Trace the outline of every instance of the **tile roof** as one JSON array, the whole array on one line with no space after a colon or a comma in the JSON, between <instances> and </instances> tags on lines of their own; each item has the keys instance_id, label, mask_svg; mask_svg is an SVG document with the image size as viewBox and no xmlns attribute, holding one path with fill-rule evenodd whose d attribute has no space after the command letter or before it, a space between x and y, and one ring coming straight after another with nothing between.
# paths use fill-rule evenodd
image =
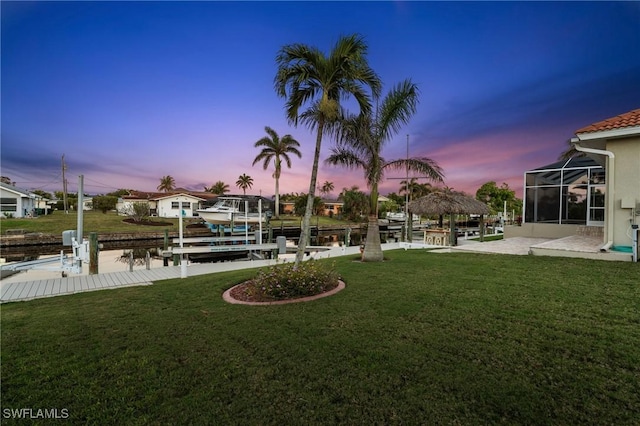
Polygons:
<instances>
[{"instance_id":1,"label":"tile roof","mask_svg":"<svg viewBox=\"0 0 640 426\"><path fill-rule=\"evenodd\" d=\"M613 130L622 128L640 126L640 109L636 109L631 111L587 126L576 131L576 134L581 133L589 133Z\"/></svg>"}]
</instances>

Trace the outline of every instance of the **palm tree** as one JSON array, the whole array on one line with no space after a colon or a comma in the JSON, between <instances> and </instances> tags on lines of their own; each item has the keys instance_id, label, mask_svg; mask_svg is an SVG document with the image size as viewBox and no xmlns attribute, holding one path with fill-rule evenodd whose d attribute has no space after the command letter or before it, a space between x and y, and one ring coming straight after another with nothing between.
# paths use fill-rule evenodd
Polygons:
<instances>
[{"instance_id":1,"label":"palm tree","mask_svg":"<svg viewBox=\"0 0 640 426\"><path fill-rule=\"evenodd\" d=\"M401 193L408 194L409 202L416 198L424 197L434 191L433 186L429 183L422 184L417 182L417 178L413 177L409 179L409 183L405 180L400 180L401 186L399 192Z\"/></svg>"},{"instance_id":2,"label":"palm tree","mask_svg":"<svg viewBox=\"0 0 640 426\"><path fill-rule=\"evenodd\" d=\"M277 94L286 100L286 114L288 121L297 127L299 119L311 129L317 131L316 141L308 195L295 262L296 266L302 260L309 237L310 220L314 203L318 166L322 139L326 127L335 122L339 115L340 101L352 96L357 102L361 112L371 111L371 101L366 88L370 88L374 95L378 94L381 84L378 76L369 66L366 60L367 46L362 37L354 34L339 39L328 56L316 48L297 43L282 47L275 58L278 68L274 83ZM308 104L308 109L300 115L299 110Z\"/></svg>"},{"instance_id":3,"label":"palm tree","mask_svg":"<svg viewBox=\"0 0 640 426\"><path fill-rule=\"evenodd\" d=\"M366 261L383 261L378 221L378 186L382 179L386 170L406 170L416 172L426 176L435 181L443 181L442 170L435 161L428 158L410 158L387 161L381 155L382 148L402 126L407 124L411 116L415 113L418 100L418 90L416 85L407 79L393 88L382 101L375 116L370 112L346 116L340 123L336 130L337 142L326 162L333 165L341 165L354 169L364 170L366 184L370 191L370 205L366 243L362 259Z\"/></svg>"},{"instance_id":4,"label":"palm tree","mask_svg":"<svg viewBox=\"0 0 640 426\"><path fill-rule=\"evenodd\" d=\"M225 193L229 192L229 185L226 184L222 181L218 181L210 187L205 187L204 189L205 191L220 195L224 195Z\"/></svg>"},{"instance_id":5,"label":"palm tree","mask_svg":"<svg viewBox=\"0 0 640 426\"><path fill-rule=\"evenodd\" d=\"M558 160L568 160L572 158L573 157L585 157L587 153L576 150L570 139L567 139L565 143L566 149L558 156Z\"/></svg>"},{"instance_id":6,"label":"palm tree","mask_svg":"<svg viewBox=\"0 0 640 426\"><path fill-rule=\"evenodd\" d=\"M319 190L321 193L322 194L326 196L326 195L330 194L333 189L334 191L334 186L333 182L325 181L321 187L320 186Z\"/></svg>"},{"instance_id":7,"label":"palm tree","mask_svg":"<svg viewBox=\"0 0 640 426\"><path fill-rule=\"evenodd\" d=\"M270 137L263 137L254 144L255 147L262 147L262 150L254 160L252 166L258 162L263 161L263 169L267 169L273 158L275 169L273 176L275 180L275 218L279 218L280 199L279 190L279 181L281 174L282 161L283 159L288 168L291 168L291 160L288 154L293 154L301 158L301 154L298 148L301 144L288 134L280 138L272 128L265 126L265 130Z\"/></svg>"},{"instance_id":8,"label":"palm tree","mask_svg":"<svg viewBox=\"0 0 640 426\"><path fill-rule=\"evenodd\" d=\"M172 176L168 175L165 175L167 176L163 176L160 180L160 183L157 188L157 190L165 192L169 192L174 190L175 188L175 180Z\"/></svg>"},{"instance_id":9,"label":"palm tree","mask_svg":"<svg viewBox=\"0 0 640 426\"><path fill-rule=\"evenodd\" d=\"M253 184L253 178L245 174L241 174L236 182L236 186L241 189L243 190L243 194L246 195L246 190L247 188L251 188Z\"/></svg>"}]
</instances>

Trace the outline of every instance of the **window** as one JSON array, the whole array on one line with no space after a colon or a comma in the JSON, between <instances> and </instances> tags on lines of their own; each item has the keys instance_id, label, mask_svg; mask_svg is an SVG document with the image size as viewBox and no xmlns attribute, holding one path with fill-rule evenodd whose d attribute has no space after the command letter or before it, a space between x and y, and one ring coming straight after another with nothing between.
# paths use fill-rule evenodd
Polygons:
<instances>
[{"instance_id":1,"label":"window","mask_svg":"<svg viewBox=\"0 0 640 426\"><path fill-rule=\"evenodd\" d=\"M563 186L562 195L562 223L573 224L586 224L588 185L569 185L567 186Z\"/></svg>"},{"instance_id":2,"label":"window","mask_svg":"<svg viewBox=\"0 0 640 426\"><path fill-rule=\"evenodd\" d=\"M182 209L187 209L187 210L191 209L191 203L189 202L182 202Z\"/></svg>"},{"instance_id":3,"label":"window","mask_svg":"<svg viewBox=\"0 0 640 426\"><path fill-rule=\"evenodd\" d=\"M525 222L532 223L547 223L589 225L603 226L604 221L604 207L605 199L604 194L605 170L591 158L579 157L549 165L526 173L525 178Z\"/></svg>"},{"instance_id":4,"label":"window","mask_svg":"<svg viewBox=\"0 0 640 426\"><path fill-rule=\"evenodd\" d=\"M560 213L559 207L560 199L560 187L536 187L532 188L527 188L525 206L525 222L534 223L559 223Z\"/></svg>"},{"instance_id":5,"label":"window","mask_svg":"<svg viewBox=\"0 0 640 426\"><path fill-rule=\"evenodd\" d=\"M171 204L171 208L174 209L179 209L180 207L180 202L176 201L173 201Z\"/></svg>"},{"instance_id":6,"label":"window","mask_svg":"<svg viewBox=\"0 0 640 426\"><path fill-rule=\"evenodd\" d=\"M0 198L0 210L4 212L16 212L17 210L17 198L6 198L2 197L4 198Z\"/></svg>"}]
</instances>

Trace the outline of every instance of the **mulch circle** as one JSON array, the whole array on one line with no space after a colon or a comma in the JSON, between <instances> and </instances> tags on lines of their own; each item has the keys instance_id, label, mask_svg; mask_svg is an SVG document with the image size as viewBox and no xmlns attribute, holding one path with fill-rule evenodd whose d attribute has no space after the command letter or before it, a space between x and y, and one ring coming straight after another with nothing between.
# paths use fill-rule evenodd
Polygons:
<instances>
[{"instance_id":1,"label":"mulch circle","mask_svg":"<svg viewBox=\"0 0 640 426\"><path fill-rule=\"evenodd\" d=\"M154 226L161 226L165 227L169 226L173 226L173 223L167 222L158 222L149 220L141 221L135 221L134 219L130 218L125 218L127 219L123 219L123 222L135 225Z\"/></svg>"},{"instance_id":2,"label":"mulch circle","mask_svg":"<svg viewBox=\"0 0 640 426\"><path fill-rule=\"evenodd\" d=\"M321 298L330 296L337 293L346 287L344 281L338 281L337 286L330 290L316 295L286 300L262 300L247 295L245 291L246 286L252 282L247 280L247 282L241 283L227 290L223 294L223 300L229 303L234 304L254 305L256 306L277 305L312 301Z\"/></svg>"}]
</instances>

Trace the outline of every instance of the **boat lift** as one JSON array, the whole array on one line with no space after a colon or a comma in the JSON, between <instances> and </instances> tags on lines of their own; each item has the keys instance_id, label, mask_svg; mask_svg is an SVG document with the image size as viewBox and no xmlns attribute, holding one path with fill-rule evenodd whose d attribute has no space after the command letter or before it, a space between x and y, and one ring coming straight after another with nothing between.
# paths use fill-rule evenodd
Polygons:
<instances>
[{"instance_id":1,"label":"boat lift","mask_svg":"<svg viewBox=\"0 0 640 426\"><path fill-rule=\"evenodd\" d=\"M63 245L72 247L72 255L70 256L61 251L59 256L0 265L0 270L5 271L45 270L52 271L60 271L64 278L68 273L81 274L83 262L88 263L90 258L89 251L89 241L83 238L83 178L80 174L78 184L78 207L77 230L69 230L63 231L62 235Z\"/></svg>"}]
</instances>

